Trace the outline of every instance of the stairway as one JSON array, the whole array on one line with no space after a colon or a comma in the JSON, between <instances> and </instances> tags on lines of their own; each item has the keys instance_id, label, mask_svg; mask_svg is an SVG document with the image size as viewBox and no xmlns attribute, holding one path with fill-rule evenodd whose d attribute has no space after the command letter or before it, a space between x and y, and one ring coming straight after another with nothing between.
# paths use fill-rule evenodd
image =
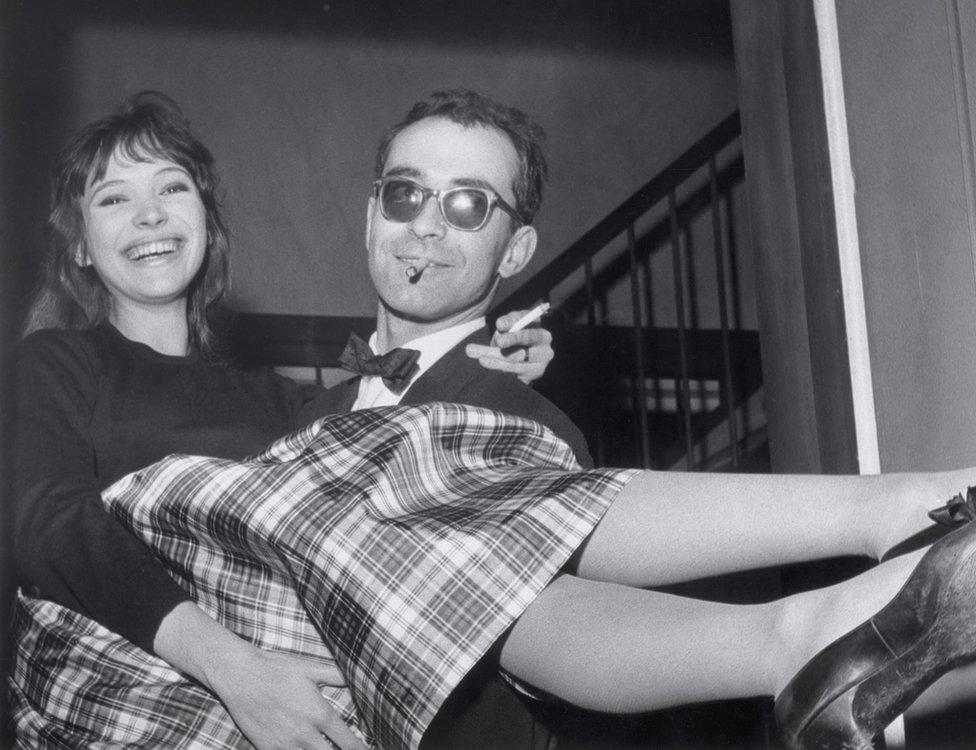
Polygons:
<instances>
[{"instance_id":1,"label":"stairway","mask_svg":"<svg viewBox=\"0 0 976 750\"><path fill-rule=\"evenodd\" d=\"M768 452L761 398L762 380L758 331L741 327L743 301L739 293L732 197L744 181L738 113L731 114L495 308L499 311L525 308L544 298L555 310L545 324L553 333L557 356L537 388L559 406L585 431L598 464L662 469L768 471ZM702 271L705 254L714 256L713 266ZM673 307L662 311L662 299Z\"/></svg>"}]
</instances>

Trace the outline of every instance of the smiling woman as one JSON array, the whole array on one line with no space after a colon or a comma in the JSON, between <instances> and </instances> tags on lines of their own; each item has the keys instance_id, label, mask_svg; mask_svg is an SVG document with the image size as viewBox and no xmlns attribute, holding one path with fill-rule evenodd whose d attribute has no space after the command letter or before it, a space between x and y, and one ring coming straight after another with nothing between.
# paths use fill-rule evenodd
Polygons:
<instances>
[{"instance_id":1,"label":"smiling woman","mask_svg":"<svg viewBox=\"0 0 976 750\"><path fill-rule=\"evenodd\" d=\"M218 344L207 310L222 299L227 288L229 239L217 206L217 179L210 151L191 134L177 107L166 95L145 91L128 100L118 115L94 122L79 131L63 152L54 178L53 203L50 218L53 240L39 289L24 325L24 333L50 328L85 329L108 320L143 344L150 328L138 322L147 314L169 315L194 348L205 354L213 353ZM160 341L171 354L180 350L177 331L168 343ZM155 302L171 302L168 310Z\"/></svg>"},{"instance_id":2,"label":"smiling woman","mask_svg":"<svg viewBox=\"0 0 976 750\"><path fill-rule=\"evenodd\" d=\"M212 155L192 134L178 107L163 95L148 92L131 97L118 112L83 128L62 154L56 170L50 223L54 234L42 283L27 318L20 360L19 404L15 430L16 560L22 588L18 603L43 600L48 610L88 614L60 631L77 646L91 627L123 635L154 673L135 688L144 695L155 688L170 696L164 715L191 706L188 723L200 720L199 706L210 700L221 713L229 712L258 747L270 747L271 738L285 737L293 746L327 747L324 731L343 747L361 746L319 692L318 685L342 684L337 671L319 661L261 651L205 615L146 548L103 511L100 492L115 479L176 450L239 459L296 426L295 416L303 395L293 383L266 372L243 372L222 362L211 320L227 286L228 237L217 207ZM32 680L14 688L19 742L32 747L52 736L55 698ZM73 727L92 720L94 732L72 742L86 747L111 738L134 738L120 708L100 721L90 704L74 702L68 709ZM197 733L201 746L244 746L243 734L225 718ZM139 729L148 746L177 746L183 729L171 734L162 726ZM52 673L18 649L15 670L44 676ZM179 685L188 685L182 671L214 691L193 687L181 703ZM31 639L21 629L16 648L29 650Z\"/></svg>"},{"instance_id":3,"label":"smiling woman","mask_svg":"<svg viewBox=\"0 0 976 750\"><path fill-rule=\"evenodd\" d=\"M202 267L206 251L206 215L200 196L188 172L182 167L168 160L143 155L136 161L115 151L107 165L103 176L89 185L82 199L82 210L86 231L84 246L77 248L76 262L82 267L93 266L101 280L110 289L114 303L108 319L128 338L148 344L157 343L158 336L147 337L147 332L156 328L142 323L143 316L164 316L170 319L175 330L171 342L160 342L162 353L180 356L187 354L186 299L191 283Z\"/></svg>"}]
</instances>

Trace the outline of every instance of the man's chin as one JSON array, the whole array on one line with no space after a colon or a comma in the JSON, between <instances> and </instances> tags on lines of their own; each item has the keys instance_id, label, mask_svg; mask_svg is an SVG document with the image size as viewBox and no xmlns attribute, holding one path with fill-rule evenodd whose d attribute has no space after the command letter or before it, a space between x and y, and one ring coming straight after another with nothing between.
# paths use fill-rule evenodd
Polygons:
<instances>
[{"instance_id":1,"label":"man's chin","mask_svg":"<svg viewBox=\"0 0 976 750\"><path fill-rule=\"evenodd\" d=\"M448 307L434 307L429 305L415 304L391 304L385 300L380 300L381 314L413 325L434 326L451 326L485 316L482 306L477 306L459 309Z\"/></svg>"},{"instance_id":2,"label":"man's chin","mask_svg":"<svg viewBox=\"0 0 976 750\"><path fill-rule=\"evenodd\" d=\"M451 317L449 314L435 311L421 310L420 311L400 308L395 308L387 306L388 313L394 317L401 320L420 325L433 325Z\"/></svg>"}]
</instances>

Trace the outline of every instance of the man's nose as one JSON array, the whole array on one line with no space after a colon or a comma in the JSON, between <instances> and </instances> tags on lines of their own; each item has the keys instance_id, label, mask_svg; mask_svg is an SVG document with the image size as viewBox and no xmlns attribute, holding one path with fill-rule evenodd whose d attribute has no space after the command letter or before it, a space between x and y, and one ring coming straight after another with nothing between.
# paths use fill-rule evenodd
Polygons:
<instances>
[{"instance_id":1,"label":"man's nose","mask_svg":"<svg viewBox=\"0 0 976 750\"><path fill-rule=\"evenodd\" d=\"M419 213L410 223L410 229L417 237L443 237L447 230L447 226L440 212L438 202L434 196L430 196L424 203Z\"/></svg>"}]
</instances>

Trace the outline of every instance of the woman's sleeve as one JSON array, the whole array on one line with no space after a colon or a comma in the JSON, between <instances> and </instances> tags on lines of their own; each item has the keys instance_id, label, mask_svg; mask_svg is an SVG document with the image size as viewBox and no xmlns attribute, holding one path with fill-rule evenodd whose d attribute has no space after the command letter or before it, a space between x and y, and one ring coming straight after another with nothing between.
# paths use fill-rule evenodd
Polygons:
<instances>
[{"instance_id":1,"label":"woman's sleeve","mask_svg":"<svg viewBox=\"0 0 976 750\"><path fill-rule=\"evenodd\" d=\"M95 354L79 341L53 333L34 335L22 343L17 357L13 451L14 527L14 552L19 582L28 595L49 599L79 612L151 652L153 639L163 617L181 602L191 598L170 577L151 551L116 521L102 506L97 472L97 457L92 436L92 422L99 384Z\"/></svg>"},{"instance_id":2,"label":"woman's sleeve","mask_svg":"<svg viewBox=\"0 0 976 750\"><path fill-rule=\"evenodd\" d=\"M315 418L332 412L327 412L311 415L310 408L328 391L323 386L308 382L300 382L271 371L269 375L276 381L283 392L286 401L292 430L297 429L305 426Z\"/></svg>"}]
</instances>

